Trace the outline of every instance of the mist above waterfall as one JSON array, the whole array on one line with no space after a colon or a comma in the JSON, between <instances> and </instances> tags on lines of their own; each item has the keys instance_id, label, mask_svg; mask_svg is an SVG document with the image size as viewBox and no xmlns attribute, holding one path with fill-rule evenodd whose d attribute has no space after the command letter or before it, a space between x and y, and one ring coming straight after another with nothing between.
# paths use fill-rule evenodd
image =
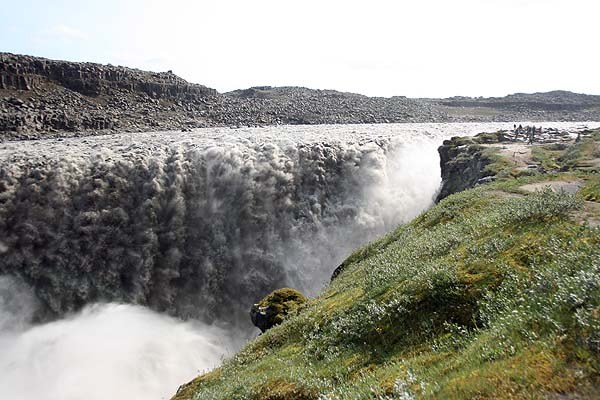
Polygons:
<instances>
[{"instance_id":1,"label":"mist above waterfall","mask_svg":"<svg viewBox=\"0 0 600 400\"><path fill-rule=\"evenodd\" d=\"M0 389L3 399L27 400L32 399L58 400L153 399L169 398L180 384L217 365L226 352L239 345L234 343L227 332L196 322L182 322L138 306L110 304L99 304L88 306L78 313L55 322L33 326L29 321L35 306L35 300L25 285L7 277L0 277Z\"/></svg>"}]
</instances>

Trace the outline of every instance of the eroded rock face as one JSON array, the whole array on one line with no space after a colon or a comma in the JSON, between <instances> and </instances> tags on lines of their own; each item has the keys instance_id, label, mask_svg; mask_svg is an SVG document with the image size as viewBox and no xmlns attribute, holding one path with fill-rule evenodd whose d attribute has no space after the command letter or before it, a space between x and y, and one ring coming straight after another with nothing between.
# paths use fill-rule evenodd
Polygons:
<instances>
[{"instance_id":1,"label":"eroded rock face","mask_svg":"<svg viewBox=\"0 0 600 400\"><path fill-rule=\"evenodd\" d=\"M188 131L193 128L220 126L242 127L287 124L362 124L369 123L489 121L550 121L554 120L591 121L600 119L600 96L581 95L567 92L550 92L545 94L517 95L494 99L453 98L449 99L413 99L402 96L384 97L373 97L330 90L317 90L300 87L280 87L260 86L221 94L215 90L202 85L190 83L171 72L152 72L118 66L62 61L0 52L0 140L31 139L55 137L86 136L120 131L131 132L176 130Z\"/></svg>"},{"instance_id":2,"label":"eroded rock face","mask_svg":"<svg viewBox=\"0 0 600 400\"><path fill-rule=\"evenodd\" d=\"M189 83L171 72L151 72L123 67L97 64L49 60L42 58L1 53L0 58L0 89L31 90L39 86L45 81L52 81L76 92L90 96L96 96L102 94L109 94L114 89L145 93L155 98L162 97L169 97L191 99L197 99L216 94L216 90L201 85Z\"/></svg>"},{"instance_id":3,"label":"eroded rock face","mask_svg":"<svg viewBox=\"0 0 600 400\"><path fill-rule=\"evenodd\" d=\"M103 134L117 130L129 131L174 130L210 126L207 115L209 105L217 103L218 92L203 85L189 83L171 72L150 72L118 66L50 60L42 58L0 52L0 139L34 139L51 136L79 136L83 131L87 134Z\"/></svg>"},{"instance_id":4,"label":"eroded rock face","mask_svg":"<svg viewBox=\"0 0 600 400\"><path fill-rule=\"evenodd\" d=\"M479 179L483 178L483 169L490 162L483 155L481 146L473 143L467 144L457 144L457 137L443 142L443 145L439 147L441 173L442 177L442 186L436 200L438 202L450 195L464 190L473 187Z\"/></svg>"},{"instance_id":5,"label":"eroded rock face","mask_svg":"<svg viewBox=\"0 0 600 400\"><path fill-rule=\"evenodd\" d=\"M282 288L274 291L261 300L259 303L253 305L250 311L252 323L263 332L282 322L287 316L300 310L303 305L307 302L307 298L297 290L289 288Z\"/></svg>"},{"instance_id":6,"label":"eroded rock face","mask_svg":"<svg viewBox=\"0 0 600 400\"><path fill-rule=\"evenodd\" d=\"M487 144L498 143L507 140L502 132L498 132L493 134L480 134L472 138L466 137L453 137L449 140L445 140L438 150L440 157L440 164L442 181L442 185L439 193L436 199L436 203L450 195L473 187L478 184L485 183L493 180L493 173L485 168L493 161L485 154L483 144Z\"/></svg>"},{"instance_id":7,"label":"eroded rock face","mask_svg":"<svg viewBox=\"0 0 600 400\"><path fill-rule=\"evenodd\" d=\"M330 90L316 90L299 87L258 87L221 94L206 86L190 83L170 72L151 72L118 66L61 61L0 52L0 139L33 139L51 136L58 137L87 135L109 131L123 131L188 130L192 128L215 126L254 126L288 124L345 124L403 122L422 122L448 120L448 115L426 101L398 96L388 98L367 96Z\"/></svg>"}]
</instances>

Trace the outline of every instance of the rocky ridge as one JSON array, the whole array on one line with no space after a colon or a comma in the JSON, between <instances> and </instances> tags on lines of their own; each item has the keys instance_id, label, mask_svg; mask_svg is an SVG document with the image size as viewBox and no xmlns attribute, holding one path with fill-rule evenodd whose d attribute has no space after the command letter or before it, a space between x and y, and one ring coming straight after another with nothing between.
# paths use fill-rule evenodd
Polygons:
<instances>
[{"instance_id":1,"label":"rocky ridge","mask_svg":"<svg viewBox=\"0 0 600 400\"><path fill-rule=\"evenodd\" d=\"M227 108L237 109L241 124L251 123L258 115L260 123L313 124L385 123L402 122L426 122L446 119L447 116L428 103L400 96L388 98L378 97L370 97L358 94L340 92L332 90L316 90L299 87L277 87L263 86L225 93Z\"/></svg>"},{"instance_id":2,"label":"rocky ridge","mask_svg":"<svg viewBox=\"0 0 600 400\"><path fill-rule=\"evenodd\" d=\"M118 66L50 60L43 58L0 52L0 140L27 139L103 134L119 131L124 132L171 130L185 130L202 127L221 126L256 126L280 124L328 124L418 122L571 120L600 120L600 97L563 92L552 92L544 94L516 94L504 98L476 99L459 97L446 99L411 99L400 96L388 98L366 96L329 90L316 90L299 87L255 87L222 94L203 85L189 83L171 72L151 72Z\"/></svg>"},{"instance_id":3,"label":"rocky ridge","mask_svg":"<svg viewBox=\"0 0 600 400\"><path fill-rule=\"evenodd\" d=\"M578 121L597 120L600 109L600 96L589 95L557 90L543 93L519 93L508 95L504 97L477 98L458 96L442 99L421 99L440 111L445 112L451 120L460 121L559 121L567 120Z\"/></svg>"},{"instance_id":4,"label":"rocky ridge","mask_svg":"<svg viewBox=\"0 0 600 400\"><path fill-rule=\"evenodd\" d=\"M199 127L222 126L254 126L280 124L372 123L385 122L422 122L446 118L426 103L400 97L385 99L345 93L291 87L281 88L255 88L223 94L201 85L189 83L171 72L155 73L117 66L49 60L42 58L0 53L0 133L3 139L27 139L108 133L114 131L185 130Z\"/></svg>"},{"instance_id":5,"label":"rocky ridge","mask_svg":"<svg viewBox=\"0 0 600 400\"><path fill-rule=\"evenodd\" d=\"M548 129L535 135L532 143L528 143L528 139L523 135L510 131L500 131L492 133L481 133L473 137L453 137L449 140L445 140L438 150L440 157L440 164L442 183L440 190L436 198L436 203L451 195L495 180L499 177L506 178L508 174L513 177L547 172L548 166L536 159L531 152L536 151L538 159L546 146L553 146L562 152L574 143L578 143L581 139L589 138L594 131L583 128L569 131L554 129ZM572 166L564 165L555 172L567 170Z\"/></svg>"}]
</instances>

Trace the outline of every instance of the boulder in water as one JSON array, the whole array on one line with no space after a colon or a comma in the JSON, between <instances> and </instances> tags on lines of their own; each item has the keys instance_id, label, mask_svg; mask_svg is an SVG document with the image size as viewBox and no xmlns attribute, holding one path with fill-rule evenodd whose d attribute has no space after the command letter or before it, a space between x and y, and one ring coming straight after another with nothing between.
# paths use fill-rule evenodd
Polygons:
<instances>
[{"instance_id":1,"label":"boulder in water","mask_svg":"<svg viewBox=\"0 0 600 400\"><path fill-rule=\"evenodd\" d=\"M289 288L282 288L274 291L262 299L260 302L253 305L250 312L251 319L254 325L264 332L272 327L281 323L288 315L296 312L307 302L307 298L303 294L297 290Z\"/></svg>"}]
</instances>

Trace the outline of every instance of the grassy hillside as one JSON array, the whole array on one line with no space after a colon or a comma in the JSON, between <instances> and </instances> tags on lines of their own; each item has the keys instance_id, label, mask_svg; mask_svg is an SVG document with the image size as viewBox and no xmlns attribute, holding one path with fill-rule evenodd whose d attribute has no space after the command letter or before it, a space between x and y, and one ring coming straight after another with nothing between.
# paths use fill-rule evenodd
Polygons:
<instances>
[{"instance_id":1,"label":"grassy hillside","mask_svg":"<svg viewBox=\"0 0 600 400\"><path fill-rule=\"evenodd\" d=\"M546 165L544 173L515 169L499 156L496 166L502 178L493 184L452 195L410 223L352 254L345 262L345 268L326 290L298 313L254 340L219 368L183 386L173 399L320 399L409 399L416 398L563 399L600 398L600 229L598 224L598 175L594 159L598 157L600 135L591 135L578 144L563 148L537 146L533 156L538 163ZM578 192L570 194L561 190L542 189L547 182L577 182ZM501 153L500 149L490 148L491 152Z\"/></svg>"}]
</instances>

